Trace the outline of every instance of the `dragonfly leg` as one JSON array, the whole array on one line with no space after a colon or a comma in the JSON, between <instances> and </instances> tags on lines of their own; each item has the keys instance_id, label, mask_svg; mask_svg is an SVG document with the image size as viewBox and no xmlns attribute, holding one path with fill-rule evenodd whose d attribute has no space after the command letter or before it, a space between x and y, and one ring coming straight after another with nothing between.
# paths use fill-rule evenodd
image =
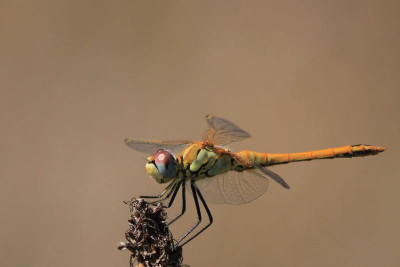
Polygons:
<instances>
[{"instance_id":1,"label":"dragonfly leg","mask_svg":"<svg viewBox=\"0 0 400 267\"><path fill-rule=\"evenodd\" d=\"M169 192L167 196L171 194L171 190L170 189L176 185L176 183L170 183L163 191L156 196L139 196L139 198L145 198L143 199L154 198L162 198L163 195L169 190Z\"/></svg>"},{"instance_id":2,"label":"dragonfly leg","mask_svg":"<svg viewBox=\"0 0 400 267\"><path fill-rule=\"evenodd\" d=\"M183 181L179 181L177 184L176 188L172 188L174 189L170 191L174 191L173 192L172 196L169 202L166 206L162 206L166 208L167 208L171 207L179 190L180 186L182 185Z\"/></svg>"},{"instance_id":3,"label":"dragonfly leg","mask_svg":"<svg viewBox=\"0 0 400 267\"><path fill-rule=\"evenodd\" d=\"M162 203L166 200L171 197L171 195L175 192L176 188L178 185L178 183L174 183L173 187L172 188L168 190L168 192L166 196L158 199L154 201L150 202L150 204L156 205L154 204ZM167 208L167 206L163 205L164 208ZM165 194L165 189L164 192L161 194Z\"/></svg>"},{"instance_id":4,"label":"dragonfly leg","mask_svg":"<svg viewBox=\"0 0 400 267\"><path fill-rule=\"evenodd\" d=\"M186 209L186 196L185 191L186 193L186 184L184 181L182 184L182 210L180 214L178 215L168 223L168 227L170 225L180 218L185 213Z\"/></svg>"},{"instance_id":5,"label":"dragonfly leg","mask_svg":"<svg viewBox=\"0 0 400 267\"><path fill-rule=\"evenodd\" d=\"M176 246L179 246L179 243L189 235L200 223L202 219L202 217L199 202L197 197L197 193L198 191L196 186L195 185L194 180L191 180L191 189L192 191L195 204L198 217L197 221L194 226L190 227L192 228L184 234L176 244ZM183 243L186 244L187 242ZM191 237L190 241L192 239Z\"/></svg>"},{"instance_id":6,"label":"dragonfly leg","mask_svg":"<svg viewBox=\"0 0 400 267\"><path fill-rule=\"evenodd\" d=\"M183 243L180 247L184 246L186 244L202 233L204 231L213 223L213 218L211 213L200 191L194 183L194 185L195 187L198 195L207 213L209 219L209 223L207 225L194 235Z\"/></svg>"},{"instance_id":7,"label":"dragonfly leg","mask_svg":"<svg viewBox=\"0 0 400 267\"><path fill-rule=\"evenodd\" d=\"M176 183L170 183L159 195L155 196L139 196L139 198L145 198L143 199L154 198L159 198L156 200L148 203L154 205L158 203L162 202L169 198L171 195L175 190L178 183L174 182ZM166 194L166 195L164 198L163 196ZM165 207L167 206L162 206Z\"/></svg>"},{"instance_id":8,"label":"dragonfly leg","mask_svg":"<svg viewBox=\"0 0 400 267\"><path fill-rule=\"evenodd\" d=\"M180 182L178 182L174 184L174 185L169 191L166 197L162 198L160 198L157 200L152 202L148 202L150 203L148 204L155 205L159 203L163 203L162 202L167 199L171 196L172 193L172 196L168 204L166 205L162 205L163 208L167 208L171 207L174 201L178 191L182 183Z\"/></svg>"}]
</instances>

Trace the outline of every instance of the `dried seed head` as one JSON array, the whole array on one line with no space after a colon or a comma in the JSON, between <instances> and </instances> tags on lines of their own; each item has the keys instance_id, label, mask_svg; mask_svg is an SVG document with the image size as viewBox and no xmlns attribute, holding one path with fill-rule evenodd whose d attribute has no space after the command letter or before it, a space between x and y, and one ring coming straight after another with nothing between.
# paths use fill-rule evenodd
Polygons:
<instances>
[{"instance_id":1,"label":"dried seed head","mask_svg":"<svg viewBox=\"0 0 400 267\"><path fill-rule=\"evenodd\" d=\"M129 224L129 228L125 233L125 237L128 242L120 242L118 245L118 249L123 250L129 250L131 253L131 267L136 260L141 266L149 267L182 266L182 247L175 247L172 235L168 228L166 221L167 214L161 204L159 204L155 207L150 205L142 199L133 198L131 201L124 202L129 205L131 218L128 220Z\"/></svg>"}]
</instances>

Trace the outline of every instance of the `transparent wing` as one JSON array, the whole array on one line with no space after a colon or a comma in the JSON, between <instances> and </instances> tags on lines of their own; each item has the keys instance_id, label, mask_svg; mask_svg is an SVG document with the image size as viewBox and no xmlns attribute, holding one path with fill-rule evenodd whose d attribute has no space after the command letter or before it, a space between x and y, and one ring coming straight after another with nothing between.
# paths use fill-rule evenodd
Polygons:
<instances>
[{"instance_id":1,"label":"transparent wing","mask_svg":"<svg viewBox=\"0 0 400 267\"><path fill-rule=\"evenodd\" d=\"M193 143L193 141L186 140L182 140L160 141L155 140L137 139L133 139L127 138L126 140L125 138L125 143L130 147L135 150L146 153L151 154L155 153L157 150L162 149L168 150L172 152L174 154L181 152L188 144Z\"/></svg>"},{"instance_id":2,"label":"transparent wing","mask_svg":"<svg viewBox=\"0 0 400 267\"><path fill-rule=\"evenodd\" d=\"M284 188L289 189L290 189L290 186L285 182L283 178L274 172L268 169L261 166L255 165L252 166L254 167L260 171L264 174L271 178L284 187Z\"/></svg>"},{"instance_id":3,"label":"transparent wing","mask_svg":"<svg viewBox=\"0 0 400 267\"><path fill-rule=\"evenodd\" d=\"M267 191L269 183L266 177L255 171L248 171L238 172L232 171L224 174L202 179L196 182L196 184L207 202L221 204L234 204L236 205L248 203L258 198Z\"/></svg>"},{"instance_id":4,"label":"transparent wing","mask_svg":"<svg viewBox=\"0 0 400 267\"><path fill-rule=\"evenodd\" d=\"M231 122L227 120L218 117L207 115L206 118L208 124L210 128L216 131L214 139L220 145L225 145L250 138L251 136L249 133L243 130Z\"/></svg>"}]
</instances>

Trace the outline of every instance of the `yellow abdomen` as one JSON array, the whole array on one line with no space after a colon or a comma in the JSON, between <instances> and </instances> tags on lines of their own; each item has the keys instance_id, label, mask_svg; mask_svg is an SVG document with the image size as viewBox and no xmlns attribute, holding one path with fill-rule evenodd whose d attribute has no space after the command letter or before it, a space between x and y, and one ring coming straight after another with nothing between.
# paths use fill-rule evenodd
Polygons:
<instances>
[{"instance_id":1,"label":"yellow abdomen","mask_svg":"<svg viewBox=\"0 0 400 267\"><path fill-rule=\"evenodd\" d=\"M247 161L263 166L267 166L292 162L308 160L319 159L335 158L342 157L349 157L347 158L374 155L375 155L386 150L387 149L383 147L379 147L368 145L355 145L351 146L350 145L346 146L332 148L329 148L321 150L304 152L296 153L287 153L279 154L261 153L245 150L235 154Z\"/></svg>"}]
</instances>

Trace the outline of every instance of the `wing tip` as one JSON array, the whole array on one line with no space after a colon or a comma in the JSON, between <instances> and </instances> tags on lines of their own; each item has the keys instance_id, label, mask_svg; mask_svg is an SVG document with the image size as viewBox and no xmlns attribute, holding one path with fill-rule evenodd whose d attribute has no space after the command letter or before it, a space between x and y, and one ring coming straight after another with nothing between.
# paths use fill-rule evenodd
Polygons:
<instances>
[{"instance_id":1,"label":"wing tip","mask_svg":"<svg viewBox=\"0 0 400 267\"><path fill-rule=\"evenodd\" d=\"M290 186L285 182L283 178L279 177L280 178L275 177L277 178L270 177L272 178L283 187L287 189L290 189Z\"/></svg>"}]
</instances>

